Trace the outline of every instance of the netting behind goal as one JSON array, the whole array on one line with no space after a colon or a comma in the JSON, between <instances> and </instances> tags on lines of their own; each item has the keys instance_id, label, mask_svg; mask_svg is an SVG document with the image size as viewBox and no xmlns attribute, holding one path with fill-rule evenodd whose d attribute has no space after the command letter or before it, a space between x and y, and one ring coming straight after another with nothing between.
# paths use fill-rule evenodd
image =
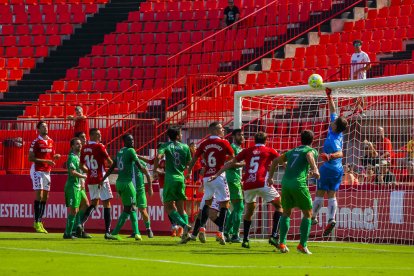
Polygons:
<instances>
[{"instance_id":1,"label":"netting behind goal","mask_svg":"<svg viewBox=\"0 0 414 276\"><path fill-rule=\"evenodd\" d=\"M345 116L349 122L349 127L344 135L343 162L345 173L342 184L337 196L338 200L337 226L329 239L368 242L403 243L414 244L414 154L407 144L414 139L414 75L392 77L368 80L331 83L325 85L333 89L333 94L340 115ZM321 154L329 123L329 111L324 90L311 90L306 86L278 89L269 89L236 93L241 99L235 101L235 126L241 123L247 140L246 147L254 145L253 136L258 130L268 133L268 145L274 148L281 153L300 145L300 132L305 129L312 129L315 134L314 146ZM261 203L255 216L251 234L256 237L268 237L272 224L272 208ZM324 207L318 215L319 224L312 228L311 239L321 239L322 233L327 221L327 211ZM297 209L292 217L289 238L298 238L301 215ZM388 157L380 133L382 129L386 138L391 139L392 149ZM275 177L279 192L284 169L281 167ZM313 197L316 186L314 179L309 179L309 186ZM242 103L238 109L237 101ZM377 151L377 157L372 149Z\"/></svg>"}]
</instances>

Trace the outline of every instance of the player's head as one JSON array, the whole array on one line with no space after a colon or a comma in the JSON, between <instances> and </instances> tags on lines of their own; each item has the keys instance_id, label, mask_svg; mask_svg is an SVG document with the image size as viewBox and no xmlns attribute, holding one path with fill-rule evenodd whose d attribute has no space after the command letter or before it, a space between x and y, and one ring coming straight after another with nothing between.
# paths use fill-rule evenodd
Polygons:
<instances>
[{"instance_id":1,"label":"player's head","mask_svg":"<svg viewBox=\"0 0 414 276\"><path fill-rule=\"evenodd\" d=\"M353 43L354 49L356 53L362 52L361 51L362 45L362 41L360 40L354 40Z\"/></svg>"},{"instance_id":2,"label":"player's head","mask_svg":"<svg viewBox=\"0 0 414 276\"><path fill-rule=\"evenodd\" d=\"M122 136L122 137L124 144L125 147L129 148L133 148L134 146L134 140L132 135L128 133L127 133Z\"/></svg>"},{"instance_id":3,"label":"player's head","mask_svg":"<svg viewBox=\"0 0 414 276\"><path fill-rule=\"evenodd\" d=\"M171 141L176 142L174 141L179 141L179 143L182 139L181 129L178 127L170 127L167 131L167 135Z\"/></svg>"},{"instance_id":4,"label":"player's head","mask_svg":"<svg viewBox=\"0 0 414 276\"><path fill-rule=\"evenodd\" d=\"M82 143L80 138L76 137L75 137L71 139L70 144L71 150L75 153L79 153L82 147Z\"/></svg>"},{"instance_id":5,"label":"player's head","mask_svg":"<svg viewBox=\"0 0 414 276\"><path fill-rule=\"evenodd\" d=\"M254 137L255 143L256 144L265 144L267 139L267 134L263 132L259 131L261 132L257 132Z\"/></svg>"},{"instance_id":6,"label":"player's head","mask_svg":"<svg viewBox=\"0 0 414 276\"><path fill-rule=\"evenodd\" d=\"M224 136L224 129L221 123L217 122L212 122L209 126L209 131L211 135L222 137Z\"/></svg>"},{"instance_id":7,"label":"player's head","mask_svg":"<svg viewBox=\"0 0 414 276\"><path fill-rule=\"evenodd\" d=\"M75 137L80 139L82 144L82 145L86 145L87 142L86 133L82 131L75 133Z\"/></svg>"},{"instance_id":8,"label":"player's head","mask_svg":"<svg viewBox=\"0 0 414 276\"><path fill-rule=\"evenodd\" d=\"M244 134L242 130L240 129L234 129L232 132L232 136L235 143L239 145L242 145L243 144L245 140L244 138Z\"/></svg>"},{"instance_id":9,"label":"player's head","mask_svg":"<svg viewBox=\"0 0 414 276\"><path fill-rule=\"evenodd\" d=\"M335 120L331 126L333 131L337 133L341 133L345 131L346 130L348 126L348 122L346 118L342 116L340 116Z\"/></svg>"},{"instance_id":10,"label":"player's head","mask_svg":"<svg viewBox=\"0 0 414 276\"><path fill-rule=\"evenodd\" d=\"M378 138L383 139L384 139L385 135L385 132L383 127L379 126L380 127L377 127L376 133Z\"/></svg>"},{"instance_id":11,"label":"player's head","mask_svg":"<svg viewBox=\"0 0 414 276\"><path fill-rule=\"evenodd\" d=\"M45 121L42 120L37 123L36 127L40 135L47 135L48 133L48 129L47 125Z\"/></svg>"},{"instance_id":12,"label":"player's head","mask_svg":"<svg viewBox=\"0 0 414 276\"><path fill-rule=\"evenodd\" d=\"M99 129L97 128L91 128L89 131L90 140L96 142L100 142L101 140L101 133Z\"/></svg>"},{"instance_id":13,"label":"player's head","mask_svg":"<svg viewBox=\"0 0 414 276\"><path fill-rule=\"evenodd\" d=\"M190 151L191 153L195 153L197 149L197 146L195 142L191 142L189 145Z\"/></svg>"},{"instance_id":14,"label":"player's head","mask_svg":"<svg viewBox=\"0 0 414 276\"><path fill-rule=\"evenodd\" d=\"M228 5L231 9L234 5L234 0L228 0Z\"/></svg>"},{"instance_id":15,"label":"player's head","mask_svg":"<svg viewBox=\"0 0 414 276\"><path fill-rule=\"evenodd\" d=\"M302 145L304 145L311 146L313 142L314 136L314 135L313 131L309 130L303 130L301 133L301 141Z\"/></svg>"},{"instance_id":16,"label":"player's head","mask_svg":"<svg viewBox=\"0 0 414 276\"><path fill-rule=\"evenodd\" d=\"M75 112L77 116L83 116L83 110L81 106L76 106L75 108Z\"/></svg>"}]
</instances>

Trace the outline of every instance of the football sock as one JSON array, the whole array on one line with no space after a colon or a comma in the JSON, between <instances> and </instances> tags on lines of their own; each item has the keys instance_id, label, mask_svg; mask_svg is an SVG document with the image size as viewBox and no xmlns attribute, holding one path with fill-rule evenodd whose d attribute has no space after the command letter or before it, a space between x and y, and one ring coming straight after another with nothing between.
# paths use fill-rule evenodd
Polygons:
<instances>
[{"instance_id":1,"label":"football sock","mask_svg":"<svg viewBox=\"0 0 414 276\"><path fill-rule=\"evenodd\" d=\"M302 220L300 226L300 244L304 247L308 246L307 245L308 238L311 230L311 219L309 218L302 218Z\"/></svg>"},{"instance_id":2,"label":"football sock","mask_svg":"<svg viewBox=\"0 0 414 276\"><path fill-rule=\"evenodd\" d=\"M243 221L244 227L244 234L243 241L248 241L249 239L249 235L250 227L252 222L250 221L245 220Z\"/></svg>"},{"instance_id":3,"label":"football sock","mask_svg":"<svg viewBox=\"0 0 414 276\"><path fill-rule=\"evenodd\" d=\"M45 211L46 202L41 201L40 204L40 210L39 217L39 221L41 221L44 215Z\"/></svg>"},{"instance_id":4,"label":"football sock","mask_svg":"<svg viewBox=\"0 0 414 276\"><path fill-rule=\"evenodd\" d=\"M170 222L173 227L177 225L176 224L170 215L168 213L168 218Z\"/></svg>"},{"instance_id":5,"label":"football sock","mask_svg":"<svg viewBox=\"0 0 414 276\"><path fill-rule=\"evenodd\" d=\"M181 217L186 224L187 226L189 222L188 220L188 216L185 212L184 214L180 214Z\"/></svg>"},{"instance_id":6,"label":"football sock","mask_svg":"<svg viewBox=\"0 0 414 276\"><path fill-rule=\"evenodd\" d=\"M313 204L312 213L313 213L313 217L315 217L319 214L318 213L323 206L323 204L324 198L322 197L315 197Z\"/></svg>"},{"instance_id":7,"label":"football sock","mask_svg":"<svg viewBox=\"0 0 414 276\"><path fill-rule=\"evenodd\" d=\"M35 200L34 203L34 212L35 218L34 216L35 222L39 222L40 210L40 201Z\"/></svg>"},{"instance_id":8,"label":"football sock","mask_svg":"<svg viewBox=\"0 0 414 276\"><path fill-rule=\"evenodd\" d=\"M146 221L148 222L144 222L146 229L150 229L151 228L151 224L150 221Z\"/></svg>"},{"instance_id":9,"label":"football sock","mask_svg":"<svg viewBox=\"0 0 414 276\"><path fill-rule=\"evenodd\" d=\"M192 230L192 235L195 236L197 236L198 235L201 224L201 222L199 216L198 216L195 222L193 232Z\"/></svg>"},{"instance_id":10,"label":"football sock","mask_svg":"<svg viewBox=\"0 0 414 276\"><path fill-rule=\"evenodd\" d=\"M201 220L200 218L201 223L201 227L205 227L208 219L208 216L210 207L206 205L204 205L204 206L201 213Z\"/></svg>"},{"instance_id":11,"label":"football sock","mask_svg":"<svg viewBox=\"0 0 414 276\"><path fill-rule=\"evenodd\" d=\"M84 215L85 211L83 210L79 210L77 214L76 213L75 221L75 225L76 227L80 225L81 223L81 219Z\"/></svg>"},{"instance_id":12,"label":"football sock","mask_svg":"<svg viewBox=\"0 0 414 276\"><path fill-rule=\"evenodd\" d=\"M125 212L122 212L119 218L116 226L112 233L114 235L118 235L118 234L120 231L123 225L124 225L130 214L124 211Z\"/></svg>"},{"instance_id":13,"label":"football sock","mask_svg":"<svg viewBox=\"0 0 414 276\"><path fill-rule=\"evenodd\" d=\"M174 211L171 211L169 215L171 216L171 217L175 222L177 224L183 227L187 225L180 215L176 210L172 210Z\"/></svg>"},{"instance_id":14,"label":"football sock","mask_svg":"<svg viewBox=\"0 0 414 276\"><path fill-rule=\"evenodd\" d=\"M219 226L218 222L218 218L214 219L215 220L211 219L211 220L215 225Z\"/></svg>"},{"instance_id":15,"label":"football sock","mask_svg":"<svg viewBox=\"0 0 414 276\"><path fill-rule=\"evenodd\" d=\"M90 216L91 214L96 208L94 205L90 205L84 212L83 216L81 218L81 223L82 225L86 223L86 222Z\"/></svg>"},{"instance_id":16,"label":"football sock","mask_svg":"<svg viewBox=\"0 0 414 276\"><path fill-rule=\"evenodd\" d=\"M244 209L244 205L242 200L240 200L233 205L233 209L234 207L232 214L234 214L232 222L232 234L235 235L239 235L239 231L242 218Z\"/></svg>"},{"instance_id":17,"label":"football sock","mask_svg":"<svg viewBox=\"0 0 414 276\"><path fill-rule=\"evenodd\" d=\"M288 230L289 232L290 224L290 218L286 216L282 216L280 219L280 243L286 244L287 236Z\"/></svg>"},{"instance_id":18,"label":"football sock","mask_svg":"<svg viewBox=\"0 0 414 276\"><path fill-rule=\"evenodd\" d=\"M280 211L274 211L273 218L272 236L272 237L277 238L279 235L279 228L280 218L282 214Z\"/></svg>"},{"instance_id":19,"label":"football sock","mask_svg":"<svg viewBox=\"0 0 414 276\"><path fill-rule=\"evenodd\" d=\"M110 233L111 221L111 208L104 208L104 213L105 229L106 233Z\"/></svg>"},{"instance_id":20,"label":"football sock","mask_svg":"<svg viewBox=\"0 0 414 276\"><path fill-rule=\"evenodd\" d=\"M337 204L337 199L335 198L329 198L328 201L328 220L335 219L335 217L338 205Z\"/></svg>"},{"instance_id":21,"label":"football sock","mask_svg":"<svg viewBox=\"0 0 414 276\"><path fill-rule=\"evenodd\" d=\"M137 213L134 209L134 211L131 211L130 216L131 223L132 229L134 234L140 234L140 232L138 226L138 220Z\"/></svg>"},{"instance_id":22,"label":"football sock","mask_svg":"<svg viewBox=\"0 0 414 276\"><path fill-rule=\"evenodd\" d=\"M220 208L220 213L217 219L217 223L219 228L219 231L222 232L224 231L224 222L225 222L228 210L229 209L225 207L221 207L223 208Z\"/></svg>"},{"instance_id":23,"label":"football sock","mask_svg":"<svg viewBox=\"0 0 414 276\"><path fill-rule=\"evenodd\" d=\"M72 235L72 231L75 221L75 216L74 216L70 214L68 214L66 225L65 232L66 235Z\"/></svg>"}]
</instances>

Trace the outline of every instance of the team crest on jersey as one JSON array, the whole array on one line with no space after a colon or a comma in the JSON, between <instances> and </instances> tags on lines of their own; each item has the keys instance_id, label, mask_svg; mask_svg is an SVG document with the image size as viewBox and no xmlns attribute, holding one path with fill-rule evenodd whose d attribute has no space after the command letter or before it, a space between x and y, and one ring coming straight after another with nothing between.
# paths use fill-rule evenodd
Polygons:
<instances>
[{"instance_id":1,"label":"team crest on jersey","mask_svg":"<svg viewBox=\"0 0 414 276\"><path fill-rule=\"evenodd\" d=\"M95 176L95 178L99 176L98 175L97 170L91 170L90 177L94 178Z\"/></svg>"},{"instance_id":2,"label":"team crest on jersey","mask_svg":"<svg viewBox=\"0 0 414 276\"><path fill-rule=\"evenodd\" d=\"M250 174L246 181L247 182L256 182L257 176L256 178L256 173L252 174Z\"/></svg>"},{"instance_id":3,"label":"team crest on jersey","mask_svg":"<svg viewBox=\"0 0 414 276\"><path fill-rule=\"evenodd\" d=\"M206 173L207 174L214 174L216 172L214 168L210 168Z\"/></svg>"}]
</instances>

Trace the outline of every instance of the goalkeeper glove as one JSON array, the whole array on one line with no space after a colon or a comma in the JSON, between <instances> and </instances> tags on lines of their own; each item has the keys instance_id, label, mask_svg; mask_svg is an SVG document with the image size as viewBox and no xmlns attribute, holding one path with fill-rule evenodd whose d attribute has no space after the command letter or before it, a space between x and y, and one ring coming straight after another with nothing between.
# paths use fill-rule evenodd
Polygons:
<instances>
[{"instance_id":1,"label":"goalkeeper glove","mask_svg":"<svg viewBox=\"0 0 414 276\"><path fill-rule=\"evenodd\" d=\"M323 161L326 162L332 159L332 155L330 154L322 153L320 156Z\"/></svg>"}]
</instances>

